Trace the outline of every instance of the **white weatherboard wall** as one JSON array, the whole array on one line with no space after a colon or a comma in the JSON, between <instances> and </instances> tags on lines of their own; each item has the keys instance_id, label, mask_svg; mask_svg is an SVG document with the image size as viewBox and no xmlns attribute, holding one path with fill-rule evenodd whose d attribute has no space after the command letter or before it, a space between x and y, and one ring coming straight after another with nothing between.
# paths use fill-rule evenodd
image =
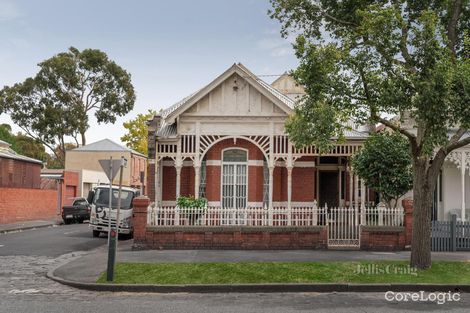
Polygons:
<instances>
[{"instance_id":1,"label":"white weatherboard wall","mask_svg":"<svg viewBox=\"0 0 470 313\"><path fill-rule=\"evenodd\" d=\"M442 212L439 216L440 219L446 220L450 220L450 212L460 212L461 208L461 192L462 188L461 183L461 173L459 168L454 164L450 162L445 162L442 172L442 204L443 208L441 210ZM465 174L465 191L466 201L467 215L470 208L470 178L468 169Z\"/></svg>"}]
</instances>

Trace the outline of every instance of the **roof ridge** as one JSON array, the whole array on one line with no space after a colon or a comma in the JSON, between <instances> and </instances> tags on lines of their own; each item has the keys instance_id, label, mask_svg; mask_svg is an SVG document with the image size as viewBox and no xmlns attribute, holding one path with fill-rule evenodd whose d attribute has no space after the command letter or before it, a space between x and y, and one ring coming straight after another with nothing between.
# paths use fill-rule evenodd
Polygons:
<instances>
[{"instance_id":1,"label":"roof ridge","mask_svg":"<svg viewBox=\"0 0 470 313\"><path fill-rule=\"evenodd\" d=\"M141 153L134 150L124 145L118 143L109 138L104 138L102 139L92 143L86 144L86 145L75 148L74 151L122 151L131 152L131 153L140 155L144 156L146 156ZM100 144L106 142L111 144L115 147L119 148L121 150L113 150L108 147L107 148L99 147Z\"/></svg>"}]
</instances>

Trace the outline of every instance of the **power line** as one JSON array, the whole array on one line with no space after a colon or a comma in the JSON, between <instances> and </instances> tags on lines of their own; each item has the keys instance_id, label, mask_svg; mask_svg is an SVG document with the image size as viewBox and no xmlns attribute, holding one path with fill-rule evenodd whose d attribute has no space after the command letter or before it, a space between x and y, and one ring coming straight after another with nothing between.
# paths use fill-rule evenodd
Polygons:
<instances>
[{"instance_id":1,"label":"power line","mask_svg":"<svg viewBox=\"0 0 470 313\"><path fill-rule=\"evenodd\" d=\"M255 75L258 77L278 77L283 75L285 74L263 74L259 75Z\"/></svg>"}]
</instances>

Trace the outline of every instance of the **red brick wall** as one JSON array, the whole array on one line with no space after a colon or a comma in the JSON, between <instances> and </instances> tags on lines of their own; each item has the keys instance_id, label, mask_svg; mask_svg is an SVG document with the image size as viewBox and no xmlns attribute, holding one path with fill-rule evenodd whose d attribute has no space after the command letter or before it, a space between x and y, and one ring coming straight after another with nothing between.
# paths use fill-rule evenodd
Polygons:
<instances>
[{"instance_id":1,"label":"red brick wall","mask_svg":"<svg viewBox=\"0 0 470 313\"><path fill-rule=\"evenodd\" d=\"M27 162L5 158L0 158L0 187L11 188L34 188L39 189L41 185L40 170L41 172L41 164Z\"/></svg>"},{"instance_id":2,"label":"red brick wall","mask_svg":"<svg viewBox=\"0 0 470 313\"><path fill-rule=\"evenodd\" d=\"M150 202L147 197L141 196L134 200L133 218L134 228L134 243L135 247L175 249L304 249L325 248L327 244L327 227L305 228L300 228L290 227L286 228L266 227L253 228L233 227L177 227L179 226L167 227L160 226L154 227L147 227L147 208Z\"/></svg>"},{"instance_id":3,"label":"red brick wall","mask_svg":"<svg viewBox=\"0 0 470 313\"><path fill-rule=\"evenodd\" d=\"M263 202L263 182L264 178L263 171L263 166L248 166L248 201L253 202Z\"/></svg>"},{"instance_id":4,"label":"red brick wall","mask_svg":"<svg viewBox=\"0 0 470 313\"><path fill-rule=\"evenodd\" d=\"M292 229L286 230L270 228L271 229L259 229L238 228L236 227L232 229L228 228L186 229L181 228L172 230L167 227L167 231L156 228L147 228L145 232L134 232L134 245L154 249L244 249L248 250L253 249L316 249L325 248L327 244L327 234L326 227L322 227L306 230L298 229Z\"/></svg>"},{"instance_id":5,"label":"red brick wall","mask_svg":"<svg viewBox=\"0 0 470 313\"><path fill-rule=\"evenodd\" d=\"M304 202L311 201L315 200L315 169L312 167L294 167L292 173L292 201Z\"/></svg>"},{"instance_id":6,"label":"red brick wall","mask_svg":"<svg viewBox=\"0 0 470 313\"><path fill-rule=\"evenodd\" d=\"M276 167L274 168L273 177L273 201L276 202L283 201L287 201L287 171L285 167Z\"/></svg>"},{"instance_id":7,"label":"red brick wall","mask_svg":"<svg viewBox=\"0 0 470 313\"><path fill-rule=\"evenodd\" d=\"M68 171L64 171L63 175L64 177L63 183L61 184L62 190L61 194L62 196L62 202L61 206L71 205L73 203L73 199L78 196L78 191L80 187L79 184L79 174L78 172ZM67 194L67 188L71 189L75 189L73 194ZM88 195L84 195L85 197Z\"/></svg>"},{"instance_id":8,"label":"red brick wall","mask_svg":"<svg viewBox=\"0 0 470 313\"><path fill-rule=\"evenodd\" d=\"M361 250L403 250L405 247L405 232L404 228L400 227L389 228L385 227L364 227L361 231Z\"/></svg>"},{"instance_id":9,"label":"red brick wall","mask_svg":"<svg viewBox=\"0 0 470 313\"><path fill-rule=\"evenodd\" d=\"M242 139L237 139L235 144L232 138L220 142L211 147L205 156L207 160L214 160L221 161L223 149L230 148L242 148L248 150L248 159L260 161L264 160L264 156L261 150L249 141ZM263 166L248 166L248 201L253 202L263 202ZM210 201L220 201L220 189L221 169L219 165L206 165L206 198ZM175 201L176 195L176 171L174 166L163 166L163 174L162 201ZM181 195L194 195L194 168L191 166L184 166L181 171ZM153 166L149 165L149 175L148 183L150 192L149 195L154 195L150 182L154 180L150 177L154 172Z\"/></svg>"},{"instance_id":10,"label":"red brick wall","mask_svg":"<svg viewBox=\"0 0 470 313\"><path fill-rule=\"evenodd\" d=\"M176 170L174 166L163 166L162 169L162 201L175 201L176 197Z\"/></svg>"},{"instance_id":11,"label":"red brick wall","mask_svg":"<svg viewBox=\"0 0 470 313\"><path fill-rule=\"evenodd\" d=\"M264 160L264 155L260 149L255 145L247 140L241 139L237 139L235 144L233 139L227 139L219 142L210 148L206 155L206 160L221 160L222 154L222 150L228 148L242 148L248 150L248 160Z\"/></svg>"},{"instance_id":12,"label":"red brick wall","mask_svg":"<svg viewBox=\"0 0 470 313\"><path fill-rule=\"evenodd\" d=\"M153 202L155 199L155 164L152 164L148 163L147 168L146 183L146 187L143 194L147 195Z\"/></svg>"},{"instance_id":13,"label":"red brick wall","mask_svg":"<svg viewBox=\"0 0 470 313\"><path fill-rule=\"evenodd\" d=\"M28 189L24 188L0 188L0 224L13 223L22 221L42 219L52 219L57 217L58 200L57 191L55 190Z\"/></svg>"},{"instance_id":14,"label":"red brick wall","mask_svg":"<svg viewBox=\"0 0 470 313\"><path fill-rule=\"evenodd\" d=\"M187 196L194 195L194 174L195 176L194 167L192 166L184 166L181 170L181 179L180 192L182 196ZM175 189L176 187L176 181L175 183ZM175 174L176 176L176 171Z\"/></svg>"},{"instance_id":15,"label":"red brick wall","mask_svg":"<svg viewBox=\"0 0 470 313\"><path fill-rule=\"evenodd\" d=\"M206 198L210 201L220 201L220 186L221 170L220 166L207 166L206 169Z\"/></svg>"}]
</instances>

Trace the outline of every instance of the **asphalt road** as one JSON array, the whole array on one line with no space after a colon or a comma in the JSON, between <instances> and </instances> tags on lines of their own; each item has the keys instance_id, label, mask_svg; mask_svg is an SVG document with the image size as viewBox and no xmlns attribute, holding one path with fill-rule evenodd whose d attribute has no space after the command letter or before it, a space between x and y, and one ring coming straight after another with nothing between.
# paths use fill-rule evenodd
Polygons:
<instances>
[{"instance_id":1,"label":"asphalt road","mask_svg":"<svg viewBox=\"0 0 470 313\"><path fill-rule=\"evenodd\" d=\"M87 224L72 224L70 225L64 225L53 227L41 228L10 233L0 235L0 256L23 255L31 256L35 255L42 256L57 257L64 254L79 251L88 251L108 243L106 237L92 238L92 233Z\"/></svg>"},{"instance_id":2,"label":"asphalt road","mask_svg":"<svg viewBox=\"0 0 470 313\"><path fill-rule=\"evenodd\" d=\"M440 305L434 302L408 302L386 301L383 293L322 293L220 294L149 294L97 292L85 291L61 285L46 278L45 273L60 264L72 259L76 255L106 244L106 238L92 238L91 233L86 225L65 225L61 226L0 235L0 313L38 313L47 312L53 313L98 312L102 313L179 312L205 313L232 312L266 312L273 313L306 312L469 312L470 304L470 295L462 294L460 302L450 302Z\"/></svg>"}]
</instances>

